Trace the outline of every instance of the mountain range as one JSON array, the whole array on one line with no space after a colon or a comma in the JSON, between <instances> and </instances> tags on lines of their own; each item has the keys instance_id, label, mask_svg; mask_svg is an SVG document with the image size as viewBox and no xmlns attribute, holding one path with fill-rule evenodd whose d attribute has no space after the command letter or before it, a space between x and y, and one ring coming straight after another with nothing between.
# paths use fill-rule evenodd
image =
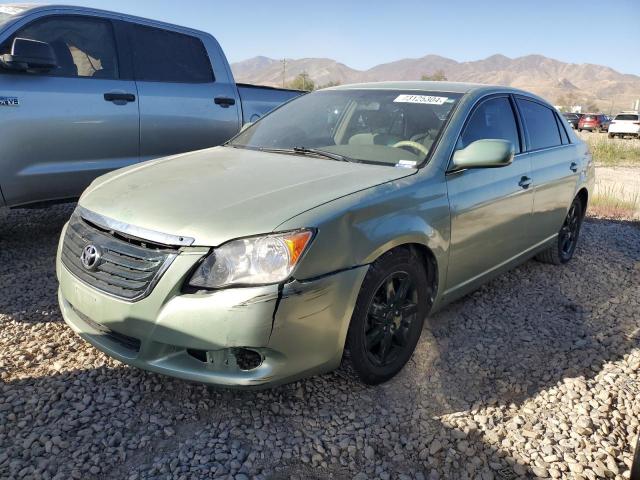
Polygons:
<instances>
[{"instance_id":1,"label":"mountain range","mask_svg":"<svg viewBox=\"0 0 640 480\"><path fill-rule=\"evenodd\" d=\"M330 58L315 58L287 59L284 80L285 85L304 72L319 86L333 82L341 84L393 80L419 80L424 75L432 75L440 70L451 81L506 85L534 92L554 104L571 103L596 106L606 112L631 108L634 101L640 97L640 76L620 73L608 67L594 64L579 64L567 63L540 55L530 55L513 58L498 54L482 60L461 62L437 55L429 55L419 58L408 58L378 65L366 70L357 70ZM237 82L274 86L283 86L283 61L261 56L231 64Z\"/></svg>"}]
</instances>

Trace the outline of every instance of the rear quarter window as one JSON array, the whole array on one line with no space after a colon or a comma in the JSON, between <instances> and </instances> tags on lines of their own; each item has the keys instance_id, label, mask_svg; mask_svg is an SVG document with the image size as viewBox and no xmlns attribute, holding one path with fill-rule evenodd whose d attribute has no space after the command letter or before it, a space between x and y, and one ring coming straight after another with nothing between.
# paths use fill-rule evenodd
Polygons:
<instances>
[{"instance_id":1,"label":"rear quarter window","mask_svg":"<svg viewBox=\"0 0 640 480\"><path fill-rule=\"evenodd\" d=\"M560 117L556 115L556 120L558 129L560 133L562 144L567 144L571 143L568 137L568 135L563 124L563 122Z\"/></svg>"},{"instance_id":2,"label":"rear quarter window","mask_svg":"<svg viewBox=\"0 0 640 480\"><path fill-rule=\"evenodd\" d=\"M517 103L523 119L527 133L528 145L528 150L536 150L558 146L562 144L559 130L553 110L541 104L534 101L518 98Z\"/></svg>"},{"instance_id":3,"label":"rear quarter window","mask_svg":"<svg viewBox=\"0 0 640 480\"><path fill-rule=\"evenodd\" d=\"M136 80L175 83L208 83L214 81L213 73L208 55L202 41L198 38L192 36L157 28L135 25L133 29L133 51Z\"/></svg>"}]
</instances>

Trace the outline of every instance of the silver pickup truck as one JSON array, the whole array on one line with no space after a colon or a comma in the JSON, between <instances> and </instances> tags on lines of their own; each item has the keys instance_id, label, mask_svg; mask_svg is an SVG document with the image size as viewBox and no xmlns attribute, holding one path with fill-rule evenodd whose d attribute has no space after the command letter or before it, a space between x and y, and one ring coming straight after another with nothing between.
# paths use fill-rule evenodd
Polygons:
<instances>
[{"instance_id":1,"label":"silver pickup truck","mask_svg":"<svg viewBox=\"0 0 640 480\"><path fill-rule=\"evenodd\" d=\"M299 91L236 84L224 53L213 36L196 30L116 13L79 7L6 5L0 5L0 206L19 207L75 199L93 179L108 171L153 158L220 145L237 133L244 123L253 121L282 103L303 93Z\"/></svg>"}]
</instances>

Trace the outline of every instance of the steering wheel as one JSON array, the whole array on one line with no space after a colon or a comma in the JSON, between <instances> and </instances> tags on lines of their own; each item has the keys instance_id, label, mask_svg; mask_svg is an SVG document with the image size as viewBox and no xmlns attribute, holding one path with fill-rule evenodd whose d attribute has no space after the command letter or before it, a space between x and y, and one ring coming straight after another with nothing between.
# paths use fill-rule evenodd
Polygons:
<instances>
[{"instance_id":1,"label":"steering wheel","mask_svg":"<svg viewBox=\"0 0 640 480\"><path fill-rule=\"evenodd\" d=\"M411 148L425 155L425 156L428 155L429 151L425 146L417 142L408 140L404 140L406 141L401 141L396 143L391 146L395 148L407 147Z\"/></svg>"}]
</instances>

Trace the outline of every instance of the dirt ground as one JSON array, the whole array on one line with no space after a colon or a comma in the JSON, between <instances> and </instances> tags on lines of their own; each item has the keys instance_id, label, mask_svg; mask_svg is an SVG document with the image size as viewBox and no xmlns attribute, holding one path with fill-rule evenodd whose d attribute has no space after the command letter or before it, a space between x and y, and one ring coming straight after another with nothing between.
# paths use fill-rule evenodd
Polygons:
<instances>
[{"instance_id":1,"label":"dirt ground","mask_svg":"<svg viewBox=\"0 0 640 480\"><path fill-rule=\"evenodd\" d=\"M611 192L616 194L621 199L633 202L635 200L640 204L640 167L596 167L596 194Z\"/></svg>"}]
</instances>

